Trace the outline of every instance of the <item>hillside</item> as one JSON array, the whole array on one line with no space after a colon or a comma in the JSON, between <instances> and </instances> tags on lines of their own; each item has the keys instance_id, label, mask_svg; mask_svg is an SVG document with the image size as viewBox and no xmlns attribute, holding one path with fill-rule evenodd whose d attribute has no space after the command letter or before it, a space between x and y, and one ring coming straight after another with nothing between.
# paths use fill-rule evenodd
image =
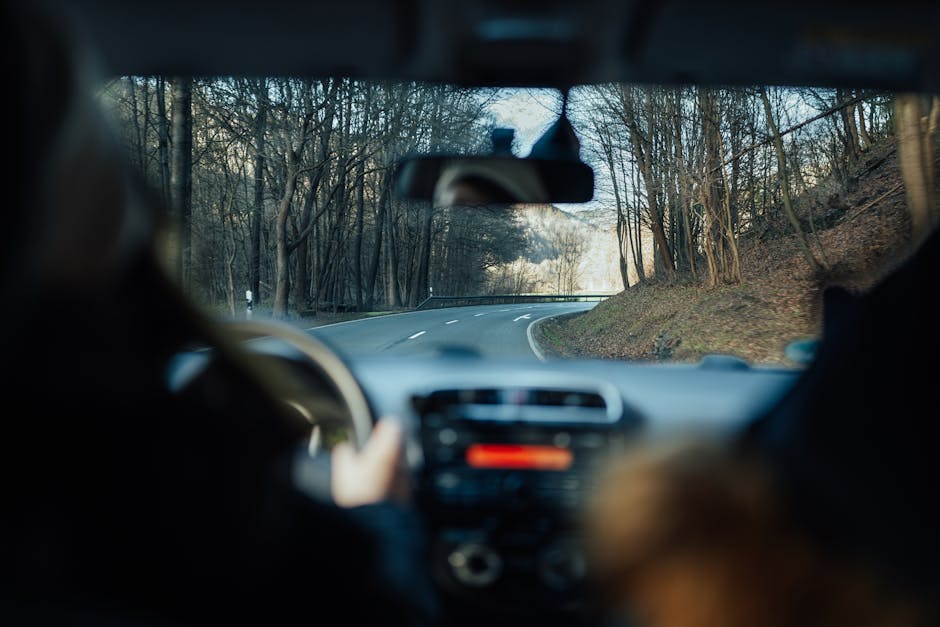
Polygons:
<instances>
[{"instance_id":1,"label":"hillside","mask_svg":"<svg viewBox=\"0 0 940 627\"><path fill-rule=\"evenodd\" d=\"M798 211L804 220L812 209L829 269L816 275L802 256L795 237L782 226L750 232L739 239L744 283L711 288L703 287L686 275L671 285L655 284L637 285L599 304L593 311L564 319L549 320L537 326L537 339L550 355L642 360L696 361L705 353L731 353L757 363L787 363L783 349L789 341L819 334L821 293L827 285L841 285L856 291L867 289L907 253L910 226L895 148L892 141L874 146L858 163L850 180L858 182L850 193L838 189L827 179L798 199Z\"/></svg>"},{"instance_id":2,"label":"hillside","mask_svg":"<svg viewBox=\"0 0 940 627\"><path fill-rule=\"evenodd\" d=\"M620 285L617 240L614 231L549 204L515 206L513 212L524 237L524 250L516 260L491 269L490 291L499 293L538 292L544 293L593 292L613 293Z\"/></svg>"}]
</instances>

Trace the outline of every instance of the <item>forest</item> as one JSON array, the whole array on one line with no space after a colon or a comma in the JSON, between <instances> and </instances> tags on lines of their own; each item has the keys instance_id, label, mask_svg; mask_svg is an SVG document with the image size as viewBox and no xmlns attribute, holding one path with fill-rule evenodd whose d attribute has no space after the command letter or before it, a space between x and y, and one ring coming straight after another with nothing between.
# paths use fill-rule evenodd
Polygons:
<instances>
[{"instance_id":1,"label":"forest","mask_svg":"<svg viewBox=\"0 0 940 627\"><path fill-rule=\"evenodd\" d=\"M824 272L829 262L817 232L842 209L840 197L854 185L852 167L878 139L907 130L913 139L903 144L902 163L928 156L940 109L937 99L844 89L790 88L718 88L615 85L584 86L572 90L568 110L581 142L581 155L595 170L595 200L583 209L567 208L566 220L552 222L549 232L533 233L532 222L519 208L495 207L470 211L402 200L394 194L394 170L401 157L417 152L486 153L495 118L490 107L506 90L339 79L124 77L108 83L100 94L130 159L167 208L174 224L166 253L183 288L203 304L234 315L244 307L245 290L251 290L255 302L277 318L321 310L368 311L414 307L431 294L459 295L580 290L578 270L585 263L616 263L622 289L650 281L669 282L680 276L707 286L741 282L743 259L737 242L745 235L773 232L795 234L810 266ZM931 223L937 212L930 167L904 170L914 226ZM592 246L583 224L617 238L617 259L591 259ZM561 110L561 97L546 105Z\"/></svg>"}]
</instances>

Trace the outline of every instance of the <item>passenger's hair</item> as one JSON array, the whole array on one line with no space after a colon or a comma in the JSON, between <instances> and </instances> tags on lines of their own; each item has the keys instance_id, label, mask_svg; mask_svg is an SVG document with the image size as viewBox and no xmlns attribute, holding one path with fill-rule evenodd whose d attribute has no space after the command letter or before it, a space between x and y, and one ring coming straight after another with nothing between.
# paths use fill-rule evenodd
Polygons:
<instances>
[{"instance_id":1,"label":"passenger's hair","mask_svg":"<svg viewBox=\"0 0 940 627\"><path fill-rule=\"evenodd\" d=\"M770 471L755 459L734 453L717 444L695 443L641 446L611 466L604 476L588 513L587 534L593 570L609 601L648 627L787 627L821 625L918 627L937 624L927 604L876 574L868 565L829 551L793 525Z\"/></svg>"}]
</instances>

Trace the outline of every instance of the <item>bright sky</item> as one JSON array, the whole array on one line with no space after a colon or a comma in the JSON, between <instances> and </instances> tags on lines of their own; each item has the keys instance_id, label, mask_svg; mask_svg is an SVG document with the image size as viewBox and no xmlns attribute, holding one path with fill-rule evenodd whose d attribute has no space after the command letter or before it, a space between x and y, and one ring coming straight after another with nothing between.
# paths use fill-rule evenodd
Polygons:
<instances>
[{"instance_id":1,"label":"bright sky","mask_svg":"<svg viewBox=\"0 0 940 627\"><path fill-rule=\"evenodd\" d=\"M507 89L500 90L497 100L489 107L495 118L497 125L515 129L514 153L518 156L526 156L538 137L557 119L560 110L561 96L557 89Z\"/></svg>"},{"instance_id":2,"label":"bright sky","mask_svg":"<svg viewBox=\"0 0 940 627\"><path fill-rule=\"evenodd\" d=\"M561 109L561 93L556 89L516 88L506 88L499 91L496 100L488 107L498 126L511 128L515 130L513 149L515 156L526 157L536 141L559 116ZM587 208L591 208L597 203L599 190L596 185L595 201L583 204L556 204L556 206L570 213L575 213ZM582 142L582 157L584 138L580 138Z\"/></svg>"}]
</instances>

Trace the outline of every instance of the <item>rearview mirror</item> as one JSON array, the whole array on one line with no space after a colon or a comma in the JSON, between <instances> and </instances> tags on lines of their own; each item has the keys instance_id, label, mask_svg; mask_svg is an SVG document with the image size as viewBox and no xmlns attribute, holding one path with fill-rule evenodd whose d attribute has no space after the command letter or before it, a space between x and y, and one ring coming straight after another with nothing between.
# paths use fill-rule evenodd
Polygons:
<instances>
[{"instance_id":1,"label":"rearview mirror","mask_svg":"<svg viewBox=\"0 0 940 627\"><path fill-rule=\"evenodd\" d=\"M397 175L397 191L400 196L408 199L430 201L436 206L465 206L525 203L583 203L593 199L594 185L593 170L579 159L579 143L567 118L563 114L534 145L528 157L522 158L513 156L510 149L513 133L510 129L494 129L493 134L493 153L489 155L422 155L406 159L399 164Z\"/></svg>"},{"instance_id":2,"label":"rearview mirror","mask_svg":"<svg viewBox=\"0 0 940 627\"><path fill-rule=\"evenodd\" d=\"M581 161L559 161L497 156L440 156L414 157L403 162L400 167L398 179L398 191L403 198L432 201L436 206L528 203L584 203L593 198L593 170Z\"/></svg>"}]
</instances>

